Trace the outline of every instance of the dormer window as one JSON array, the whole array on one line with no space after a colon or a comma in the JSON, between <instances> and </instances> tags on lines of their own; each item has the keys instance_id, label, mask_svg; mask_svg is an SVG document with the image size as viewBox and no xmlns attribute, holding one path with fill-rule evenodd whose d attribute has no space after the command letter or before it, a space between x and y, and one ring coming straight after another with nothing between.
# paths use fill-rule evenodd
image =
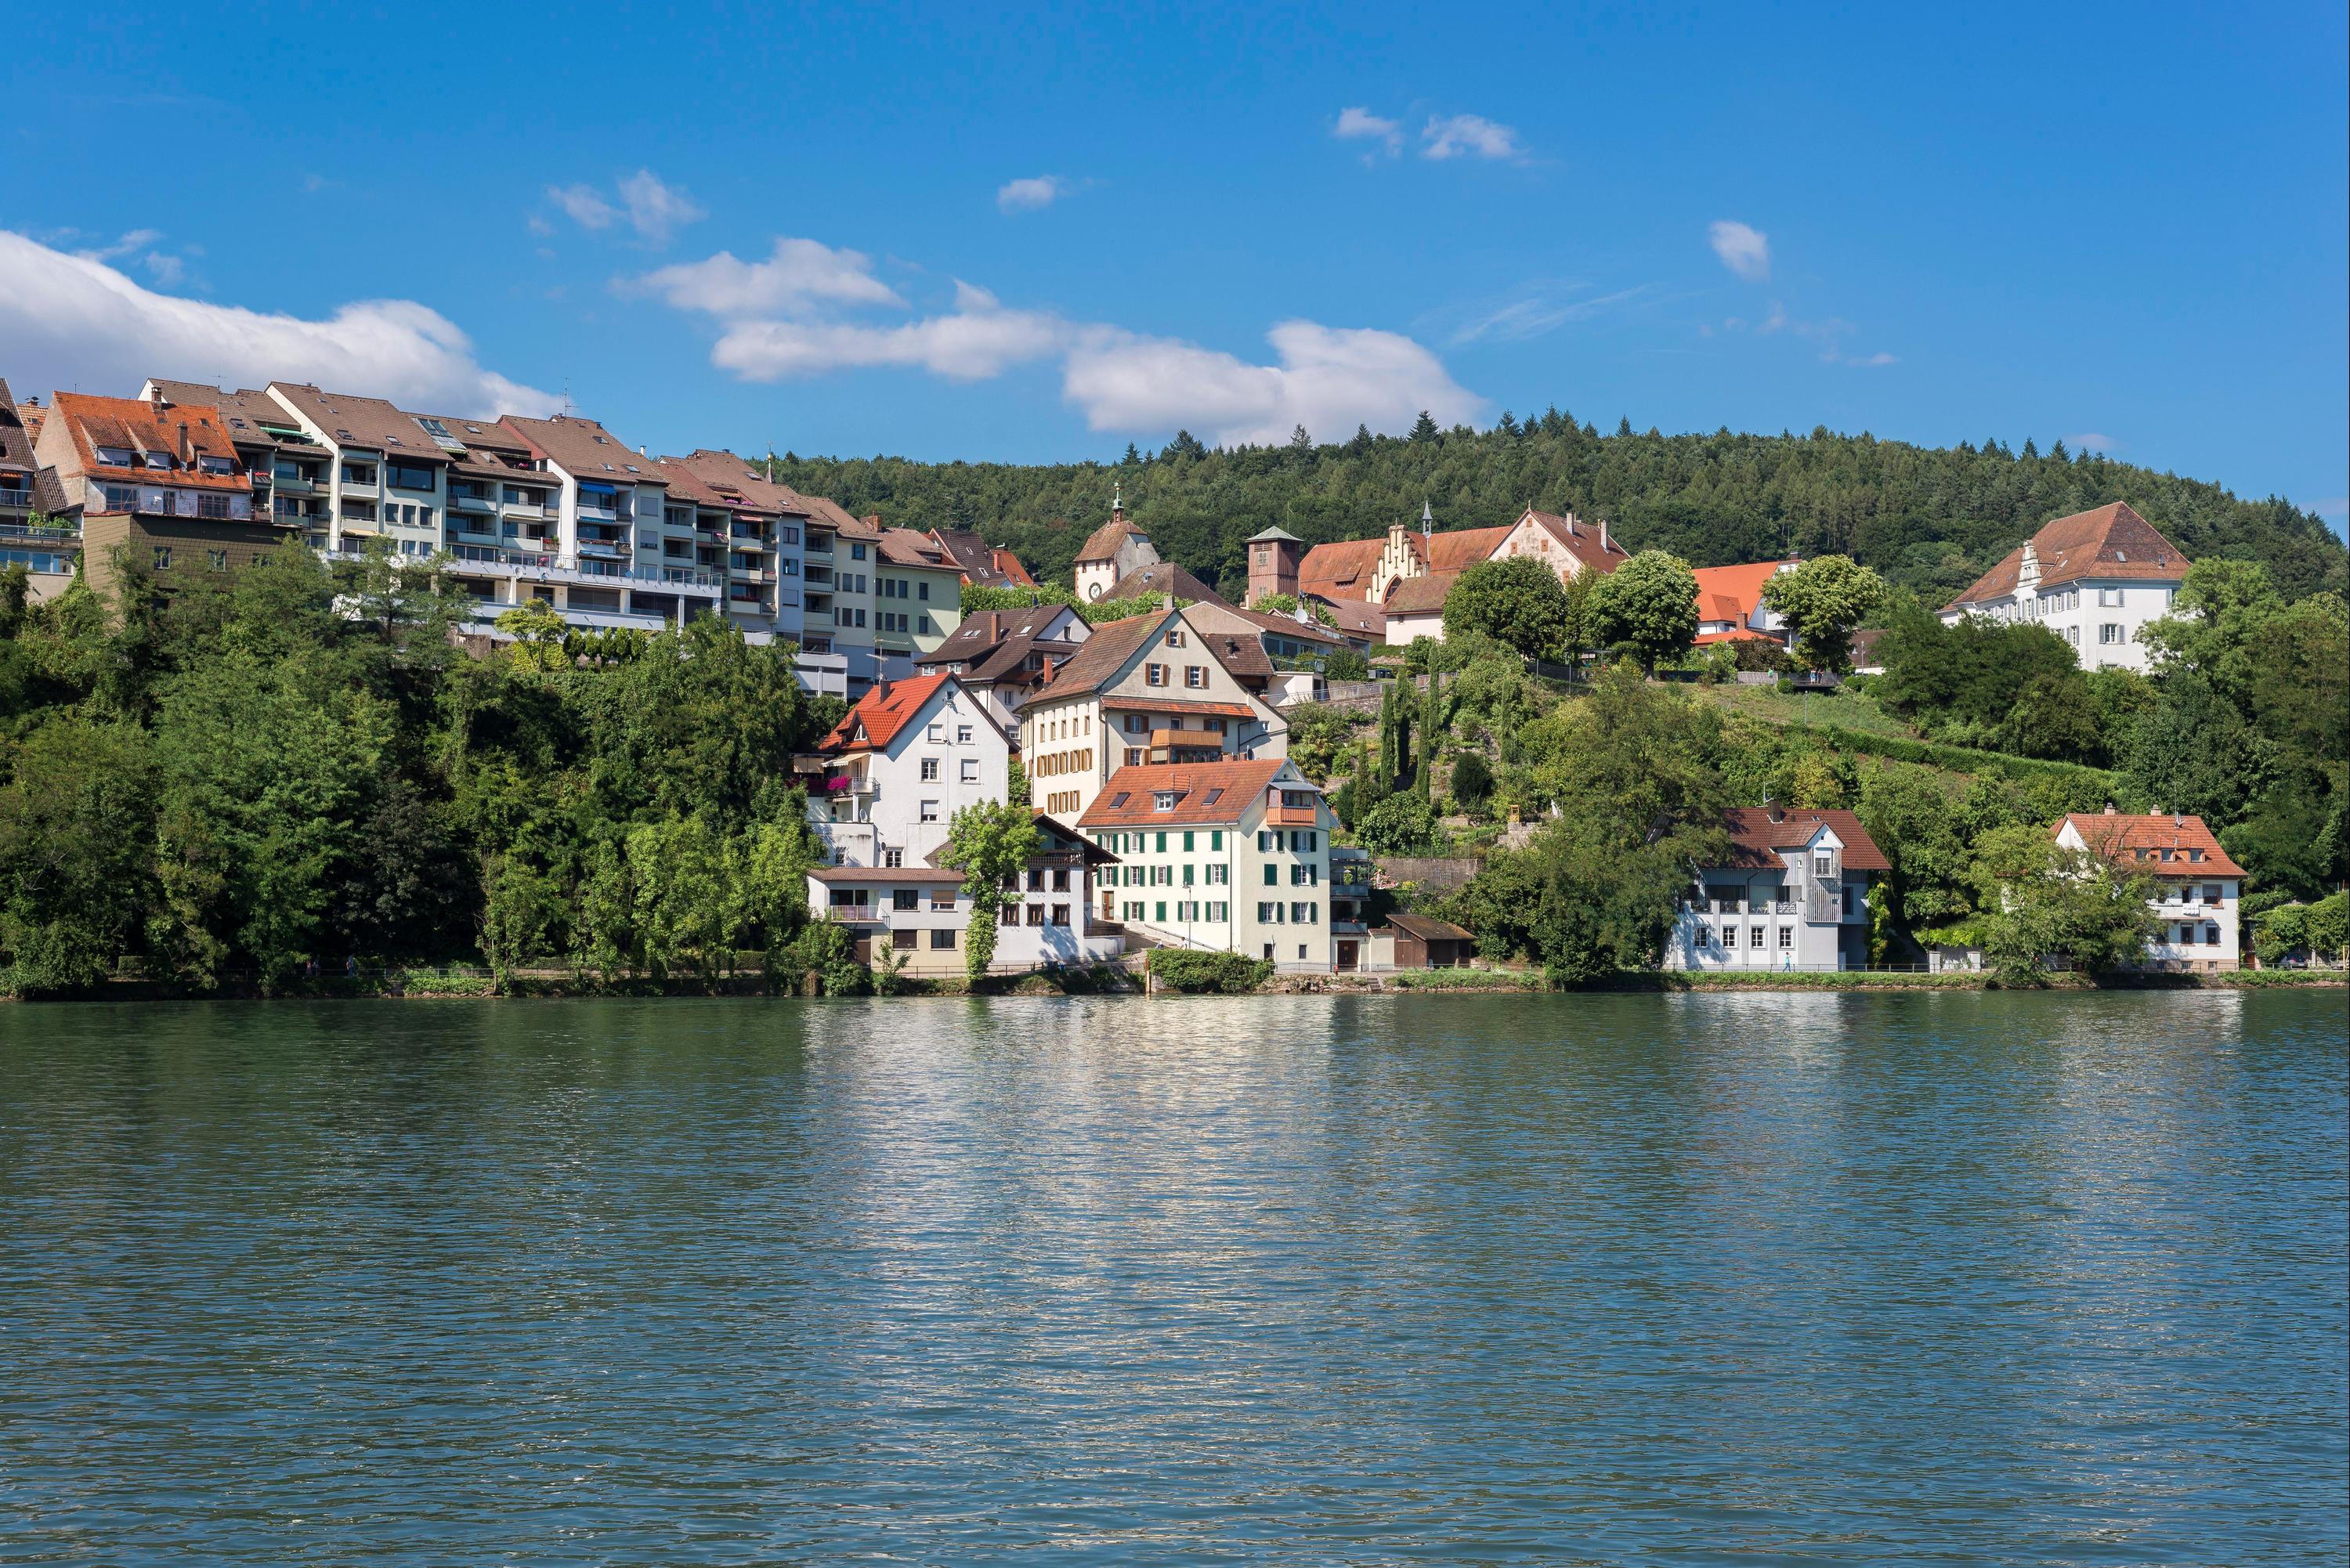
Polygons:
<instances>
[{"instance_id":1,"label":"dormer window","mask_svg":"<svg viewBox=\"0 0 2350 1568\"><path fill-rule=\"evenodd\" d=\"M107 446L99 446L96 450L98 463L105 466L120 467L132 467L137 465L133 453L128 448Z\"/></svg>"},{"instance_id":2,"label":"dormer window","mask_svg":"<svg viewBox=\"0 0 2350 1568\"><path fill-rule=\"evenodd\" d=\"M229 475L233 471L233 464L228 459L207 455L199 458L199 465L204 473L218 475Z\"/></svg>"},{"instance_id":3,"label":"dormer window","mask_svg":"<svg viewBox=\"0 0 2350 1568\"><path fill-rule=\"evenodd\" d=\"M143 453L143 465L146 469L159 471L169 471L172 465L172 460L168 452L150 452Z\"/></svg>"},{"instance_id":4,"label":"dormer window","mask_svg":"<svg viewBox=\"0 0 2350 1568\"><path fill-rule=\"evenodd\" d=\"M1174 809L1180 797L1180 791L1154 791L1154 811L1167 812Z\"/></svg>"}]
</instances>

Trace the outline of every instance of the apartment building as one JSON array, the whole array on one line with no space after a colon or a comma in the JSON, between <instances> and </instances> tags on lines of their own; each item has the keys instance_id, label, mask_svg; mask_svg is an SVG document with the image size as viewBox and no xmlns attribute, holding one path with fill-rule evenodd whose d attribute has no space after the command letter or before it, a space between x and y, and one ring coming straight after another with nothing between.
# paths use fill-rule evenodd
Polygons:
<instances>
[{"instance_id":1,"label":"apartment building","mask_svg":"<svg viewBox=\"0 0 2350 1568\"><path fill-rule=\"evenodd\" d=\"M773 482L735 453L723 450L698 449L687 455L659 460L666 472L686 476L696 509L696 557L702 565L725 574L725 612L749 633L763 631L805 646L806 616L803 597L806 529L815 507L787 487ZM672 505L680 504L680 493L672 489ZM716 497L715 512L705 496Z\"/></svg>"},{"instance_id":2,"label":"apartment building","mask_svg":"<svg viewBox=\"0 0 2350 1568\"><path fill-rule=\"evenodd\" d=\"M2180 550L2126 504L2116 503L2049 522L1939 613L1944 624L1954 625L1969 616L2041 624L2069 643L2085 670L2116 667L2146 672L2152 662L2139 639L2147 623L2166 617L2190 563Z\"/></svg>"},{"instance_id":3,"label":"apartment building","mask_svg":"<svg viewBox=\"0 0 2350 1568\"><path fill-rule=\"evenodd\" d=\"M850 928L859 958L868 962L893 952L904 960L904 972L920 977L966 973L967 932L973 909L961 872L934 864L893 867L854 866L818 867L808 872L810 912ZM1117 957L1125 946L1121 929L1102 929L1093 915L1094 877L1115 857L1054 817L1037 815L1038 847L1027 863L1014 900L1000 916L991 973L1019 973L1051 965L1097 962Z\"/></svg>"},{"instance_id":4,"label":"apartment building","mask_svg":"<svg viewBox=\"0 0 2350 1568\"><path fill-rule=\"evenodd\" d=\"M85 575L94 591L109 596L119 584L118 564L153 575L162 586L195 571L227 572L251 565L286 536L255 509L251 479L213 408L170 404L164 401L59 393L43 423L34 453L53 474L61 511L79 525Z\"/></svg>"},{"instance_id":5,"label":"apartment building","mask_svg":"<svg viewBox=\"0 0 2350 1568\"><path fill-rule=\"evenodd\" d=\"M1056 816L1082 817L1118 769L1130 764L1286 757L1287 723L1275 710L1251 692L1221 659L1212 637L1203 633L1184 610L1169 608L1095 627L1076 653L1022 704L1019 746L1035 801Z\"/></svg>"},{"instance_id":6,"label":"apartment building","mask_svg":"<svg viewBox=\"0 0 2350 1568\"><path fill-rule=\"evenodd\" d=\"M945 845L953 813L968 805L1008 797L1010 740L982 702L949 673L876 683L799 765L808 774L808 819L831 865L896 868L920 867Z\"/></svg>"},{"instance_id":7,"label":"apartment building","mask_svg":"<svg viewBox=\"0 0 2350 1568\"><path fill-rule=\"evenodd\" d=\"M327 455L319 469L326 484L322 507L325 538L312 540L330 554L359 554L379 541L401 556L430 557L442 549L450 457L412 418L384 400L324 390L313 385L272 381L265 392L307 439Z\"/></svg>"},{"instance_id":8,"label":"apartment building","mask_svg":"<svg viewBox=\"0 0 2350 1568\"><path fill-rule=\"evenodd\" d=\"M1730 810L1724 822L1731 846L1722 862L1693 868L1690 888L1679 898L1675 922L1665 946L1664 967L1670 969L1837 970L1866 967L1871 888L1890 866L1852 812L1767 805Z\"/></svg>"},{"instance_id":9,"label":"apartment building","mask_svg":"<svg viewBox=\"0 0 2350 1568\"><path fill-rule=\"evenodd\" d=\"M22 565L28 572L30 596L36 603L60 594L74 581L80 538L78 524L65 514L64 497L54 472L42 465L36 454L32 431L4 379L0 380L0 569Z\"/></svg>"},{"instance_id":10,"label":"apartment building","mask_svg":"<svg viewBox=\"0 0 2350 1568\"><path fill-rule=\"evenodd\" d=\"M915 661L917 674L952 673L986 702L993 716L1012 733L1019 732L1019 706L1045 684L1091 635L1091 627L1069 607L1045 605L1011 611L980 611L965 616L953 632Z\"/></svg>"},{"instance_id":11,"label":"apartment building","mask_svg":"<svg viewBox=\"0 0 2350 1568\"><path fill-rule=\"evenodd\" d=\"M2063 848L2103 859L2123 872L2147 872L2158 888L2148 904L2162 924L2147 947L2147 964L2159 970L2231 971L2240 965L2241 895L2246 875L2198 815L2181 814L2119 815L2109 807L2102 814L2069 814L2052 829L2056 842Z\"/></svg>"},{"instance_id":12,"label":"apartment building","mask_svg":"<svg viewBox=\"0 0 2350 1568\"><path fill-rule=\"evenodd\" d=\"M960 623L961 571L942 550L912 530L885 528L874 518L854 518L830 501L810 497L806 545L806 627L801 648L810 653L838 656L845 661L849 691L858 694L877 681L910 677L917 655L935 649Z\"/></svg>"},{"instance_id":13,"label":"apartment building","mask_svg":"<svg viewBox=\"0 0 2350 1568\"><path fill-rule=\"evenodd\" d=\"M1335 964L1329 839L1338 822L1322 794L1284 758L1138 764L1118 768L1076 824L1118 860L1097 877L1102 916L1161 944L1232 952L1272 961L1284 970L1329 971Z\"/></svg>"}]
</instances>

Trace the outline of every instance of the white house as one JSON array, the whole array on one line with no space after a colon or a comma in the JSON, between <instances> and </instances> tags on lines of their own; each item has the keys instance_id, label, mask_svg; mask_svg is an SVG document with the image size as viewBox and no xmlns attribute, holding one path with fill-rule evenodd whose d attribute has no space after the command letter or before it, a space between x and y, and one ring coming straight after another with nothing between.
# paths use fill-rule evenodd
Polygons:
<instances>
[{"instance_id":1,"label":"white house","mask_svg":"<svg viewBox=\"0 0 2350 1568\"><path fill-rule=\"evenodd\" d=\"M1102 915L1164 945L1232 952L1274 961L1282 970L1330 971L1335 963L1329 837L1339 823L1321 792L1284 758L1138 764L1119 768L1076 824L1119 863L1105 867L1098 882Z\"/></svg>"},{"instance_id":2,"label":"white house","mask_svg":"<svg viewBox=\"0 0 2350 1568\"><path fill-rule=\"evenodd\" d=\"M2202 971L2235 970L2240 962L2241 892L2246 874L2225 851L2199 816L2176 814L2121 815L2109 809L2101 814L2069 814L2053 829L2059 846L2108 861L2119 871L2150 873L2158 889L2149 905L2163 923L2148 948L2148 963L2156 968Z\"/></svg>"},{"instance_id":3,"label":"white house","mask_svg":"<svg viewBox=\"0 0 2350 1568\"><path fill-rule=\"evenodd\" d=\"M808 817L833 866L891 869L921 867L944 845L954 811L976 803L1003 801L1008 794L1010 742L985 705L950 672L874 685L800 765L816 773L808 793Z\"/></svg>"},{"instance_id":4,"label":"white house","mask_svg":"<svg viewBox=\"0 0 2350 1568\"><path fill-rule=\"evenodd\" d=\"M932 864L907 864L898 867L841 866L813 868L807 875L810 913L850 927L859 957L869 961L891 950L904 960L903 972L915 977L966 973L966 935L973 906L960 871ZM1052 965L1101 961L1116 958L1125 946L1122 931L1102 929L1092 914L1095 870L1115 858L1074 829L1038 813L1039 842L999 923L991 973L1020 973Z\"/></svg>"},{"instance_id":5,"label":"white house","mask_svg":"<svg viewBox=\"0 0 2350 1568\"><path fill-rule=\"evenodd\" d=\"M1867 965L1870 882L1890 866L1850 811L1767 806L1732 809L1725 818L1732 846L1723 864L1693 868L1692 888L1682 897L1663 956L1667 969L1791 971L1860 969Z\"/></svg>"},{"instance_id":6,"label":"white house","mask_svg":"<svg viewBox=\"0 0 2350 1568\"><path fill-rule=\"evenodd\" d=\"M1115 587L1131 573L1160 563L1161 558L1145 532L1128 519L1120 499L1114 501L1111 520L1094 532L1082 545L1073 564L1073 588L1078 598L1090 602L1108 597Z\"/></svg>"},{"instance_id":7,"label":"white house","mask_svg":"<svg viewBox=\"0 0 2350 1568\"><path fill-rule=\"evenodd\" d=\"M2139 636L2147 624L2167 616L2189 563L2181 551L2126 504L2116 503L2048 523L1939 613L1944 624L1954 625L1968 616L2043 624L2073 647L2083 670L2117 667L2144 671L2151 665Z\"/></svg>"}]
</instances>

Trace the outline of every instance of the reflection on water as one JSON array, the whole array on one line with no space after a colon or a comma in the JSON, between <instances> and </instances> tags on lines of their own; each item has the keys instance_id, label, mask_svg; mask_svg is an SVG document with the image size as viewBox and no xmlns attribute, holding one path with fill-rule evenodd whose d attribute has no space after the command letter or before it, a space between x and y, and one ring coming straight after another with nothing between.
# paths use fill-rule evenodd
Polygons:
<instances>
[{"instance_id":1,"label":"reflection on water","mask_svg":"<svg viewBox=\"0 0 2350 1568\"><path fill-rule=\"evenodd\" d=\"M0 1010L0 1561L658 1563L1021 1558L1839 1562L2302 1563L2344 1554L2345 1291L2344 1005L2340 995L1742 994L1670 997L443 1003Z\"/></svg>"}]
</instances>

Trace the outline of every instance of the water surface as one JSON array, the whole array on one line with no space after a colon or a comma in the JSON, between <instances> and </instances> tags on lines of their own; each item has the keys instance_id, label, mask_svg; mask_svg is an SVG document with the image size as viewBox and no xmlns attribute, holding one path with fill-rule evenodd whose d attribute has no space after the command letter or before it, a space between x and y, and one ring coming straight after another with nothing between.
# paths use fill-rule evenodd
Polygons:
<instances>
[{"instance_id":1,"label":"water surface","mask_svg":"<svg viewBox=\"0 0 2350 1568\"><path fill-rule=\"evenodd\" d=\"M0 1008L0 1562L304 1563L991 1562L2340 1563L2345 1552L2345 1003L2333 994L1752 994L1674 997L367 1003Z\"/></svg>"}]
</instances>

